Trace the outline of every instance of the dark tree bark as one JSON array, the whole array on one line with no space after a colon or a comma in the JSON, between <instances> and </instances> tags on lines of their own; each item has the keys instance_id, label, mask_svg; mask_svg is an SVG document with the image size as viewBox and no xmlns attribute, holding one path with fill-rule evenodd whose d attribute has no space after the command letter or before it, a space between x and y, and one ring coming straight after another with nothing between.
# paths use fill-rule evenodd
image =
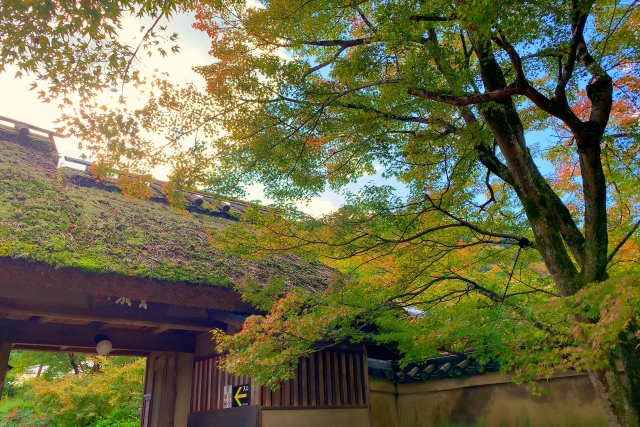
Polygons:
<instances>
[{"instance_id":1,"label":"dark tree bark","mask_svg":"<svg viewBox=\"0 0 640 427\"><path fill-rule=\"evenodd\" d=\"M638 426L638 419L627 395L627 390L622 383L622 380L612 360L609 366L594 370L589 371L589 376L596 392L601 401L605 416L610 427L617 427Z\"/></svg>"},{"instance_id":2,"label":"dark tree bark","mask_svg":"<svg viewBox=\"0 0 640 427\"><path fill-rule=\"evenodd\" d=\"M70 362L70 363L73 369L75 375L79 375L80 373L80 369L77 357L78 356L74 353L70 353L68 354Z\"/></svg>"},{"instance_id":3,"label":"dark tree bark","mask_svg":"<svg viewBox=\"0 0 640 427\"><path fill-rule=\"evenodd\" d=\"M630 402L635 411L639 424L640 422L640 417L637 416L640 414L640 340L636 338L639 326L635 318L626 331L621 334L621 342L619 346L619 351L621 359L625 368L625 372L627 377L627 386Z\"/></svg>"},{"instance_id":4,"label":"dark tree bark","mask_svg":"<svg viewBox=\"0 0 640 427\"><path fill-rule=\"evenodd\" d=\"M101 365L99 363L95 362L94 362L91 368L91 372L94 373L99 373L101 368Z\"/></svg>"}]
</instances>

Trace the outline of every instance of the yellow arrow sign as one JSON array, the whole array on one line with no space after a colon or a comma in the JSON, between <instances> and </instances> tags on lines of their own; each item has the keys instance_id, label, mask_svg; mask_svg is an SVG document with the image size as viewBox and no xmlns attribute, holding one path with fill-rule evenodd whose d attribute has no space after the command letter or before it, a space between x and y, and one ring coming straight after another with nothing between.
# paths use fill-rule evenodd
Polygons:
<instances>
[{"instance_id":1,"label":"yellow arrow sign","mask_svg":"<svg viewBox=\"0 0 640 427\"><path fill-rule=\"evenodd\" d=\"M246 393L241 393L241 392L244 387L241 386L240 388L239 386L234 396L235 399L238 405L239 406L243 406L241 401L240 399L248 397Z\"/></svg>"}]
</instances>

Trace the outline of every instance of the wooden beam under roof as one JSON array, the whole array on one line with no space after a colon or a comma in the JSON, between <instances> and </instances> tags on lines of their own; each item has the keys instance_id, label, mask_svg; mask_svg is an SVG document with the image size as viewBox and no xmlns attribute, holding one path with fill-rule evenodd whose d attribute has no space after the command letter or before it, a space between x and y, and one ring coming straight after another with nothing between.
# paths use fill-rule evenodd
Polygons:
<instances>
[{"instance_id":1,"label":"wooden beam under roof","mask_svg":"<svg viewBox=\"0 0 640 427\"><path fill-rule=\"evenodd\" d=\"M170 329L165 326L162 326L157 328L151 332L154 335L156 335L166 331Z\"/></svg>"},{"instance_id":2,"label":"wooden beam under roof","mask_svg":"<svg viewBox=\"0 0 640 427\"><path fill-rule=\"evenodd\" d=\"M90 306L87 301L87 297L103 298L107 296L116 297L124 296L133 301L145 300L151 309L151 303L163 304L173 307L196 312L200 318L203 311L196 311L212 308L227 312L252 314L260 312L250 304L242 300L242 296L237 291L225 287L197 284L164 282L160 280L120 275L113 273L100 274L84 272L76 268L59 268L36 262L0 257L0 297L24 299L25 294L44 302L59 301L63 305L69 305L69 301L81 300L85 306ZM18 293L22 294L13 296L6 293Z\"/></svg>"},{"instance_id":3,"label":"wooden beam under roof","mask_svg":"<svg viewBox=\"0 0 640 427\"><path fill-rule=\"evenodd\" d=\"M37 352L69 353L92 354L97 354L95 347L78 347L56 346L29 344L14 344L11 350L39 351ZM110 356L139 356L144 357L149 355L150 351L136 350L113 350L110 354Z\"/></svg>"},{"instance_id":4,"label":"wooden beam under roof","mask_svg":"<svg viewBox=\"0 0 640 427\"><path fill-rule=\"evenodd\" d=\"M228 325L231 325L239 329L241 329L247 316L221 311L222 310L209 309L207 312L209 318L222 322Z\"/></svg>"},{"instance_id":5,"label":"wooden beam under roof","mask_svg":"<svg viewBox=\"0 0 640 427\"><path fill-rule=\"evenodd\" d=\"M17 321L1 319L0 324L0 341L12 342L18 345L25 345L56 346L59 350L61 346L95 349L94 337L103 332L93 325L72 325L48 323L40 324L34 321ZM145 330L114 329L107 332L108 339L112 342L114 350L138 351L142 352L157 351L183 352L192 353L195 349L196 338L195 333L188 331L168 331L160 335L154 335Z\"/></svg>"},{"instance_id":6,"label":"wooden beam under roof","mask_svg":"<svg viewBox=\"0 0 640 427\"><path fill-rule=\"evenodd\" d=\"M192 309L200 316L186 317L171 314L169 307L159 304L151 305L148 310L119 306L114 303L108 304L96 304L84 307L73 305L50 304L45 302L11 298L0 298L0 313L15 315L38 316L38 323L50 323L56 319L65 319L78 321L106 323L110 329L121 325L157 328L206 332L216 328L226 330L227 325L220 320L224 318L218 315L215 319L207 315L206 309ZM231 320L235 323L236 319Z\"/></svg>"}]
</instances>

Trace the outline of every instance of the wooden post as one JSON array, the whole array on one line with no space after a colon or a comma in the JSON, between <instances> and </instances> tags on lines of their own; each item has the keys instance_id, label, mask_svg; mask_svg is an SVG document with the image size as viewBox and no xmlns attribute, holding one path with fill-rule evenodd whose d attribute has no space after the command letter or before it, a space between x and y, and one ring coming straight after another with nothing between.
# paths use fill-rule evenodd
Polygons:
<instances>
[{"instance_id":1,"label":"wooden post","mask_svg":"<svg viewBox=\"0 0 640 427\"><path fill-rule=\"evenodd\" d=\"M141 411L141 418L140 427L151 427L151 413L153 405L153 394L152 392L154 387L153 382L155 375L155 369L154 367L156 356L153 352L147 357L146 364L143 391L143 397Z\"/></svg>"},{"instance_id":2,"label":"wooden post","mask_svg":"<svg viewBox=\"0 0 640 427\"><path fill-rule=\"evenodd\" d=\"M159 353L153 354L152 355L155 359L153 365L154 372L153 375L152 403L151 414L151 427L166 427L163 422L162 415L162 409L164 405L164 396L166 377L166 371L167 357L166 353Z\"/></svg>"},{"instance_id":3,"label":"wooden post","mask_svg":"<svg viewBox=\"0 0 640 427\"><path fill-rule=\"evenodd\" d=\"M185 353L177 353L176 378L176 383L174 420L173 427L187 427L188 421L188 416L190 412L190 403L193 375L193 371L194 359L193 354ZM211 372L210 370L207 380L211 388ZM209 391L207 399L207 406L209 407L211 398ZM213 366L210 359L208 361L209 367Z\"/></svg>"},{"instance_id":4,"label":"wooden post","mask_svg":"<svg viewBox=\"0 0 640 427\"><path fill-rule=\"evenodd\" d=\"M174 418L176 402L177 363L178 353L173 353L167 353L166 374L164 392L164 397L163 401L164 405L162 409L162 427L174 427Z\"/></svg>"},{"instance_id":5,"label":"wooden post","mask_svg":"<svg viewBox=\"0 0 640 427\"><path fill-rule=\"evenodd\" d=\"M8 363L12 345L10 342L0 342L0 397L2 396L2 392L6 375L8 368Z\"/></svg>"},{"instance_id":6,"label":"wooden post","mask_svg":"<svg viewBox=\"0 0 640 427\"><path fill-rule=\"evenodd\" d=\"M367 405L368 415L368 423L369 427L373 427L373 417L371 399L371 395L370 380L368 370L368 359L367 346L363 345L364 354L363 355L363 365L362 367L364 376L365 398L365 402L363 402ZM396 405L396 413L397 411L397 406L398 398L395 399ZM397 415L396 415L399 420L398 413Z\"/></svg>"}]
</instances>

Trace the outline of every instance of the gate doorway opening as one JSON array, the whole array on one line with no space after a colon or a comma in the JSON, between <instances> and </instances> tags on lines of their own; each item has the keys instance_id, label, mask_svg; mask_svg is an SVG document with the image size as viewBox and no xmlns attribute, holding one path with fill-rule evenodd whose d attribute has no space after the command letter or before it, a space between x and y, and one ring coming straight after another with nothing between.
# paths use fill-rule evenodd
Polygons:
<instances>
[{"instance_id":1,"label":"gate doorway opening","mask_svg":"<svg viewBox=\"0 0 640 427\"><path fill-rule=\"evenodd\" d=\"M140 413L143 397L143 387L146 358L137 356L101 356L96 354L44 351L12 350L8 362L9 367L4 384L3 397L0 401L0 426L43 427L63 426L68 427L137 427L140 423Z\"/></svg>"}]
</instances>

